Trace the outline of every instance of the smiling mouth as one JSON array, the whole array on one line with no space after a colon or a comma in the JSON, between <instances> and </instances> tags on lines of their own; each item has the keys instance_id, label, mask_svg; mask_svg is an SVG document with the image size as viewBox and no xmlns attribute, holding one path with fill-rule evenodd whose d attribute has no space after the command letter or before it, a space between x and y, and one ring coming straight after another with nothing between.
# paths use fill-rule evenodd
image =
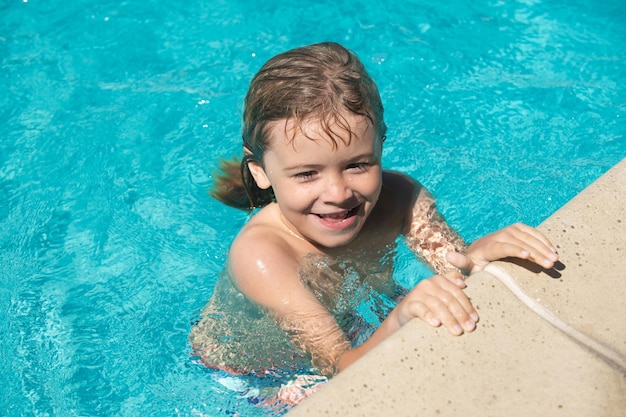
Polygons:
<instances>
[{"instance_id":1,"label":"smiling mouth","mask_svg":"<svg viewBox=\"0 0 626 417\"><path fill-rule=\"evenodd\" d=\"M360 205L351 209L340 213L326 214L315 214L320 218L327 222L331 222L338 223L343 221L356 215L360 209Z\"/></svg>"}]
</instances>

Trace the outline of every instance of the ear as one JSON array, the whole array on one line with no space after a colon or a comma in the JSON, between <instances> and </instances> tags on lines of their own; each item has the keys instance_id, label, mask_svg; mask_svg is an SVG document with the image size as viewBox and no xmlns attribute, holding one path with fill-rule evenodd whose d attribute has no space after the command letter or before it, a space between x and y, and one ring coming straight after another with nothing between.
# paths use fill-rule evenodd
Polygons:
<instances>
[{"instance_id":1,"label":"ear","mask_svg":"<svg viewBox=\"0 0 626 417\"><path fill-rule=\"evenodd\" d=\"M250 161L247 166L255 181L257 185L260 189L267 189L271 187L271 184L263 168L259 162L254 161Z\"/></svg>"}]
</instances>

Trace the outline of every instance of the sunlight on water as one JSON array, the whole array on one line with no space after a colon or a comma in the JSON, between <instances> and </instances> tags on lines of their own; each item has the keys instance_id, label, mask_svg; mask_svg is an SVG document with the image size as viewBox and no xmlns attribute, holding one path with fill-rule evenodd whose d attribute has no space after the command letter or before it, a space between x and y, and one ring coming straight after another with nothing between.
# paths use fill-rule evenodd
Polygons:
<instances>
[{"instance_id":1,"label":"sunlight on water","mask_svg":"<svg viewBox=\"0 0 626 417\"><path fill-rule=\"evenodd\" d=\"M0 4L0 91L0 217L0 380L0 414L10 416L35 415L172 416L263 415L245 396L255 381L236 380L202 367L191 353L187 335L214 288L231 241L247 215L222 206L207 195L218 157L239 153L241 107L249 79L268 57L296 46L326 40L340 41L358 53L380 86L389 131L383 158L386 167L414 175L439 197L439 205L451 224L470 240L517 220L537 225L626 155L625 139L626 17L622 2L473 2L460 0L450 3L411 2L396 6L323 1L312 3L225 1L197 3L158 2L74 2L10 0ZM394 259L396 280L409 288L430 273L402 246Z\"/></svg>"}]
</instances>

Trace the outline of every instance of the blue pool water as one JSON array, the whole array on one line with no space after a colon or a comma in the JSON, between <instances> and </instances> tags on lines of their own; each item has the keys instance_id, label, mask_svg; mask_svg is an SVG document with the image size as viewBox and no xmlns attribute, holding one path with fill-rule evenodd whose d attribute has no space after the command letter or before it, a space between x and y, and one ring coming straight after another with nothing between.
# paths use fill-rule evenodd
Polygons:
<instances>
[{"instance_id":1,"label":"blue pool water","mask_svg":"<svg viewBox=\"0 0 626 417\"><path fill-rule=\"evenodd\" d=\"M468 241L518 220L535 226L626 155L626 12L622 1L456 0L449 2L408 1L383 3L340 0L307 2L230 0L200 2L0 0L0 322L0 416L182 416L259 415L260 411L229 389L219 375L200 367L189 354L188 332L211 293L231 241L247 215L221 205L207 196L218 157L238 153L241 105L250 78L268 57L296 46L326 40L339 41L358 53L380 86L389 129L384 156L385 168L402 170L418 178L439 197L439 205L449 221ZM426 270L403 251L397 256L396 278L410 284L426 276Z\"/></svg>"}]
</instances>

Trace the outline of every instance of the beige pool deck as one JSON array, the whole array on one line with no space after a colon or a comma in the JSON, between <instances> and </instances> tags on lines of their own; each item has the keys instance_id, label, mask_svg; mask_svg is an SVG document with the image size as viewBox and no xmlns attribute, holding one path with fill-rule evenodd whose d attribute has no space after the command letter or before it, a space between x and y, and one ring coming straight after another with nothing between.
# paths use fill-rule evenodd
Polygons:
<instances>
[{"instance_id":1,"label":"beige pool deck","mask_svg":"<svg viewBox=\"0 0 626 417\"><path fill-rule=\"evenodd\" d=\"M418 320L413 320L352 366L331 380L326 386L288 413L288 417L317 416L461 416L466 417L513 416L626 417L626 159L624 159L537 227L557 246L563 264L549 271L509 262L493 262L484 271L469 278L467 292L481 316L478 328L472 333L454 337L442 329L433 329Z\"/></svg>"}]
</instances>

